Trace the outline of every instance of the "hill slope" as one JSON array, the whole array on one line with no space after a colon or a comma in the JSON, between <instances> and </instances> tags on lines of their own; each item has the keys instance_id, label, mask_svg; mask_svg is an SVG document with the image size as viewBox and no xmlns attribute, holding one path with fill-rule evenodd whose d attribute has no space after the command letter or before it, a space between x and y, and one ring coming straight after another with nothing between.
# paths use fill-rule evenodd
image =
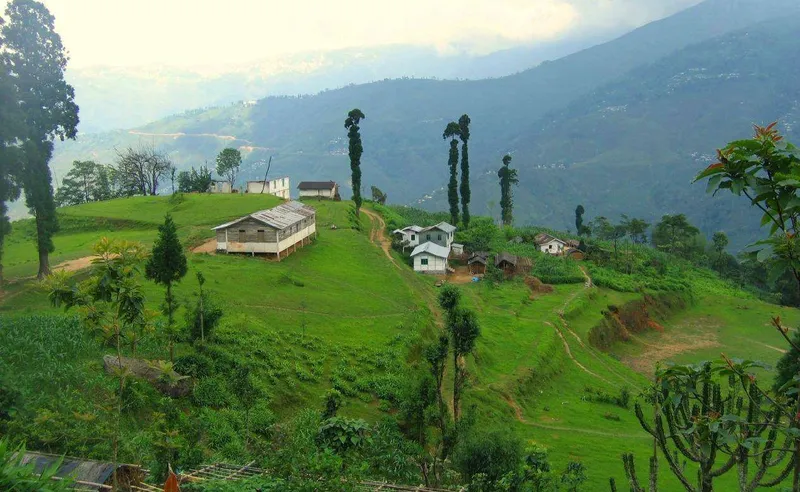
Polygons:
<instances>
[{"instance_id":1,"label":"hill slope","mask_svg":"<svg viewBox=\"0 0 800 492\"><path fill-rule=\"evenodd\" d=\"M409 376L415 369L426 370L419 349L438 335L433 277L415 275L396 253L394 265L371 239L379 235L345 229L348 202L314 202L322 225L319 240L278 263L244 256L189 254L189 275L175 290L181 301L193 300L195 271L204 273L208 288L225 311L218 339L203 349L183 342L177 348L181 368L205 356L214 360L214 366L200 375L196 397L172 400L187 420L179 438L193 426L201 428L196 438L204 460L249 461L270 456L269 425L287 420L304 408L322 408L325 391L334 387L346 397L341 414L376 421L395 414ZM474 354L466 362L472 378L464 400L483 426L499 426L549 449L558 471L575 459L586 464L589 475L587 490L602 490L610 475L622 479L621 452L634 451L644 467L652 442L640 431L633 412L597 398L617 397L625 387L634 394L646 385L656 360L690 362L714 357L720 352L774 362L780 354L778 335L763 325L778 312L788 325L800 320L797 310L767 305L719 281L713 274L682 265L670 265L690 288L694 303L687 303L689 292L648 292L651 300L645 305L641 294L586 284L577 264L536 254L530 244L512 246L547 266L566 265L579 274L555 285L553 293L533 295L523 281L469 283L461 286L466 305L476 311L483 331ZM107 458L109 422L104 403L113 396L113 381L98 370L100 357L109 351L72 324L57 330L61 316L33 280L19 279L0 303L0 320L13 328L0 333L0 381L12 374L23 397L14 431L27 437L30 448ZM172 212L184 243L201 240L209 225L269 204L273 197L192 195L177 205L165 197L136 198L61 209L65 229L55 237L57 247L74 243L78 235L87 243L109 234L151 242L161 215ZM137 405L123 422L123 460L151 460L154 427L158 428L159 398L140 384L131 398ZM255 445L248 450L242 438L243 412L225 386L226 373L234 363L250 363L259 386L267 395L254 412ZM631 323L629 340L596 344L597 332L603 329L609 304L631 313L649 312L661 332ZM139 357L162 358L167 354L159 336L150 336L140 344ZM148 306L157 310L164 289L145 283ZM36 261L33 248L8 252L19 260ZM681 490L664 469L662 490ZM29 241L19 223L12 234L16 243ZM589 262L581 265L601 283L600 272ZM499 230L492 247L510 247ZM28 320L31 313L54 316ZM341 227L334 232L327 227L332 221Z\"/></svg>"}]
</instances>

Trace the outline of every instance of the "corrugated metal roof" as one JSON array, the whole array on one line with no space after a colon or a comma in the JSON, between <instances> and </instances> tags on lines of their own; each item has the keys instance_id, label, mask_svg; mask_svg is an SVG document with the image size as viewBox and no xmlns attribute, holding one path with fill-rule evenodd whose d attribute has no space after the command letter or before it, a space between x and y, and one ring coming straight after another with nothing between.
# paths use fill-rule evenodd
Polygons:
<instances>
[{"instance_id":1,"label":"corrugated metal roof","mask_svg":"<svg viewBox=\"0 0 800 492\"><path fill-rule=\"evenodd\" d=\"M112 463L81 459L64 458L56 473L57 478L70 476L80 482L80 488L84 490L100 490L102 485L110 479L115 468ZM23 464L33 464L35 472L39 474L60 460L62 456L31 452L27 452L22 459ZM140 468L134 465L118 464L116 468Z\"/></svg>"},{"instance_id":2,"label":"corrugated metal roof","mask_svg":"<svg viewBox=\"0 0 800 492\"><path fill-rule=\"evenodd\" d=\"M567 244L564 241L549 234L545 233L541 233L536 235L534 239L535 243L539 245L548 243L552 241L558 242L562 244Z\"/></svg>"},{"instance_id":3,"label":"corrugated metal roof","mask_svg":"<svg viewBox=\"0 0 800 492\"><path fill-rule=\"evenodd\" d=\"M420 232L423 232L435 229L438 229L449 234L456 231L456 227L446 222L441 222L439 223L421 230Z\"/></svg>"},{"instance_id":4,"label":"corrugated metal roof","mask_svg":"<svg viewBox=\"0 0 800 492\"><path fill-rule=\"evenodd\" d=\"M290 201L277 206L271 209L259 211L231 222L226 223L213 228L213 230L225 229L242 221L250 218L280 230L287 228L305 219L315 215L315 209L302 203L295 201Z\"/></svg>"},{"instance_id":5,"label":"corrugated metal roof","mask_svg":"<svg viewBox=\"0 0 800 492\"><path fill-rule=\"evenodd\" d=\"M441 258L448 258L450 254L450 248L444 247L432 242L427 242L423 244L416 247L411 254L412 257L422 253L428 253Z\"/></svg>"},{"instance_id":6,"label":"corrugated metal roof","mask_svg":"<svg viewBox=\"0 0 800 492\"><path fill-rule=\"evenodd\" d=\"M298 189L303 190L328 190L333 188L337 184L332 181L322 182L308 181L304 181L298 184Z\"/></svg>"}]
</instances>

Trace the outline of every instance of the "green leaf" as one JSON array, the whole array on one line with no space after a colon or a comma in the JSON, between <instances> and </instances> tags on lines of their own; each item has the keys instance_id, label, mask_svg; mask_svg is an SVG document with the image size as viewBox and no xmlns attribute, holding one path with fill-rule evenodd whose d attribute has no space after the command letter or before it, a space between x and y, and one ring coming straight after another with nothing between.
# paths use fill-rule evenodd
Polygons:
<instances>
[{"instance_id":1,"label":"green leaf","mask_svg":"<svg viewBox=\"0 0 800 492\"><path fill-rule=\"evenodd\" d=\"M769 245L758 251L756 257L757 261L762 263L772 257L773 251L771 245Z\"/></svg>"},{"instance_id":2,"label":"green leaf","mask_svg":"<svg viewBox=\"0 0 800 492\"><path fill-rule=\"evenodd\" d=\"M708 182L706 190L706 193L711 193L716 192L718 188L721 181L723 180L723 176L718 174L711 177Z\"/></svg>"}]
</instances>

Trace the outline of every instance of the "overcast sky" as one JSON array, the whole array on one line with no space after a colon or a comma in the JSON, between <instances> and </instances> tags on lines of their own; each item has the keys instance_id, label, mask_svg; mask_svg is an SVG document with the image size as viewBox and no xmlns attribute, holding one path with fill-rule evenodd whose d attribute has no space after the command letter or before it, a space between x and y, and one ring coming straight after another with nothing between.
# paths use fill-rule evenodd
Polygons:
<instances>
[{"instance_id":1,"label":"overcast sky","mask_svg":"<svg viewBox=\"0 0 800 492\"><path fill-rule=\"evenodd\" d=\"M72 67L103 65L124 67L158 65L182 67L231 65L293 53L398 44L409 44L435 47L445 52L459 46L481 54L517 45L563 39L607 28L635 27L695 4L701 0L132 0L43 0L56 18L56 27L70 53Z\"/></svg>"}]
</instances>

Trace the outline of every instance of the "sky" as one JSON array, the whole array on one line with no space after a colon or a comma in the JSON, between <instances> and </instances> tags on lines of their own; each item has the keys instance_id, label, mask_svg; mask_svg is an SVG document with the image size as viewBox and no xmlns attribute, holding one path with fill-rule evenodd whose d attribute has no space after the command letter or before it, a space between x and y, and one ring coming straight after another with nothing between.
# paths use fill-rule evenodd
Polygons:
<instances>
[{"instance_id":1,"label":"sky","mask_svg":"<svg viewBox=\"0 0 800 492\"><path fill-rule=\"evenodd\" d=\"M56 28L69 52L71 69L98 66L133 67L146 66L200 67L233 65L299 53L400 44L434 47L445 53L457 47L479 54L520 45L560 40L606 29L632 28L700 2L698 0L316 0L43 0L56 18Z\"/></svg>"}]
</instances>

